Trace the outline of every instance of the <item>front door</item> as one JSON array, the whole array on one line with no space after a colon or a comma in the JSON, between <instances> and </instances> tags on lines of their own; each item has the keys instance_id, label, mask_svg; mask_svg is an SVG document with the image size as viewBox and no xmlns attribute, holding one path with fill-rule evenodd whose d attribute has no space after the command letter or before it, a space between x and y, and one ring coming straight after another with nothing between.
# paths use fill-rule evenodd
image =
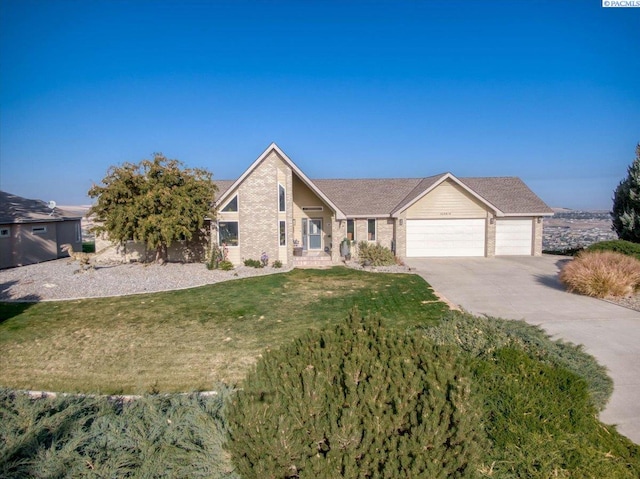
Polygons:
<instances>
[{"instance_id":1,"label":"front door","mask_svg":"<svg viewBox=\"0 0 640 479\"><path fill-rule=\"evenodd\" d=\"M303 248L310 250L322 250L322 219L302 219L302 230Z\"/></svg>"}]
</instances>

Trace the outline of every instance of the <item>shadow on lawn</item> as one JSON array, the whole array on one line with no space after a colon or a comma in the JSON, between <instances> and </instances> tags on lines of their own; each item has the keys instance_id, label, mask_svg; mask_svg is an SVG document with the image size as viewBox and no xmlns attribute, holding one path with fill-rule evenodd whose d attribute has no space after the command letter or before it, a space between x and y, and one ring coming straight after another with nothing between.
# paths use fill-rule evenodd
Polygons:
<instances>
[{"instance_id":1,"label":"shadow on lawn","mask_svg":"<svg viewBox=\"0 0 640 479\"><path fill-rule=\"evenodd\" d=\"M19 315L32 306L41 300L41 296L35 294L31 294L16 298L9 293L12 286L17 284L19 281L8 281L6 282L0 283L0 324L11 318Z\"/></svg>"}]
</instances>

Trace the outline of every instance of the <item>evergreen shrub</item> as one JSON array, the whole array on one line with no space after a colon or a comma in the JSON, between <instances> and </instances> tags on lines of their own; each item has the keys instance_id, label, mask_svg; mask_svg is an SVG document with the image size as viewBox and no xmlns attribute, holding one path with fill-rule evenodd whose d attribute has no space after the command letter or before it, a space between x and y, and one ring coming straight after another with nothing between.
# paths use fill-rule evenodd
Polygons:
<instances>
[{"instance_id":1,"label":"evergreen shrub","mask_svg":"<svg viewBox=\"0 0 640 479\"><path fill-rule=\"evenodd\" d=\"M591 252L595 251L611 251L634 257L640 261L640 244L624 240L611 240L609 241L604 241L592 244L586 250Z\"/></svg>"},{"instance_id":2,"label":"evergreen shrub","mask_svg":"<svg viewBox=\"0 0 640 479\"><path fill-rule=\"evenodd\" d=\"M117 398L72 396L32 398L23 393L0 389L0 477L9 479L28 478L169 478L238 479L223 447L227 434L223 408L229 390L221 386L217 395L190 394L150 395L128 402Z\"/></svg>"},{"instance_id":3,"label":"evergreen shrub","mask_svg":"<svg viewBox=\"0 0 640 479\"><path fill-rule=\"evenodd\" d=\"M396 264L396 259L392 251L388 248L377 243L375 244L369 243L365 241L361 241L358 245L358 257L360 264L367 266L387 266Z\"/></svg>"},{"instance_id":4,"label":"evergreen shrub","mask_svg":"<svg viewBox=\"0 0 640 479\"><path fill-rule=\"evenodd\" d=\"M613 205L611 213L613 230L617 233L619 239L640 243L640 142L636 147L636 157L627 170L627 177L621 181L614 192Z\"/></svg>"},{"instance_id":5,"label":"evergreen shrub","mask_svg":"<svg viewBox=\"0 0 640 479\"><path fill-rule=\"evenodd\" d=\"M355 309L344 323L322 330L312 332L281 349L267 352L248 375L238 393L231 399L227 413L230 435L227 445L238 472L245 478L403 478L411 477L450 478L475 477L479 466L478 460L485 441L479 417L481 408L472 395L464 362L454 348L434 345L420 336L386 329L378 318L362 318Z\"/></svg>"},{"instance_id":6,"label":"evergreen shrub","mask_svg":"<svg viewBox=\"0 0 640 479\"><path fill-rule=\"evenodd\" d=\"M425 336L437 344L457 345L474 359L493 361L493 355L499 350L506 348L514 349L522 352L529 357L546 365L567 370L583 379L586 383L592 405L600 411L604 408L613 391L613 383L607 372L606 368L600 365L593 356L585 352L582 346L559 340L553 340L542 328L520 321L474 316L467 313L452 312L436 326L422 330Z\"/></svg>"}]
</instances>

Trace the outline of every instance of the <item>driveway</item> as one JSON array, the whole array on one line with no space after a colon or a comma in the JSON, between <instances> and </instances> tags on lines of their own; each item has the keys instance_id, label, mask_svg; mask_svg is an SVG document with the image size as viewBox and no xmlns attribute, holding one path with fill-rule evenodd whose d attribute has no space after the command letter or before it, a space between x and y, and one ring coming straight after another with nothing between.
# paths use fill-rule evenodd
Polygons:
<instances>
[{"instance_id":1,"label":"driveway","mask_svg":"<svg viewBox=\"0 0 640 479\"><path fill-rule=\"evenodd\" d=\"M570 258L555 256L537 257L457 258L407 259L406 264L415 269L440 294L452 303L471 313L511 319L523 319L529 323L541 326L553 337L584 345L586 351L596 357L599 362L607 367L614 382L614 392L605 410L601 412L600 419L607 424L617 424L619 432L640 444L640 313L608 302L566 292L557 279L560 266Z\"/></svg>"}]
</instances>

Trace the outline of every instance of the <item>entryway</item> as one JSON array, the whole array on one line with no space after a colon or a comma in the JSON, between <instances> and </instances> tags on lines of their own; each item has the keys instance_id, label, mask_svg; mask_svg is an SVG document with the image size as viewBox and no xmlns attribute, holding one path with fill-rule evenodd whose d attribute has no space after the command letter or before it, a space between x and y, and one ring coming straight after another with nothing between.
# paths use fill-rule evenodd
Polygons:
<instances>
[{"instance_id":1,"label":"entryway","mask_svg":"<svg viewBox=\"0 0 640 479\"><path fill-rule=\"evenodd\" d=\"M312 219L302 218L302 242L303 250L322 251L322 219L317 218Z\"/></svg>"}]
</instances>

